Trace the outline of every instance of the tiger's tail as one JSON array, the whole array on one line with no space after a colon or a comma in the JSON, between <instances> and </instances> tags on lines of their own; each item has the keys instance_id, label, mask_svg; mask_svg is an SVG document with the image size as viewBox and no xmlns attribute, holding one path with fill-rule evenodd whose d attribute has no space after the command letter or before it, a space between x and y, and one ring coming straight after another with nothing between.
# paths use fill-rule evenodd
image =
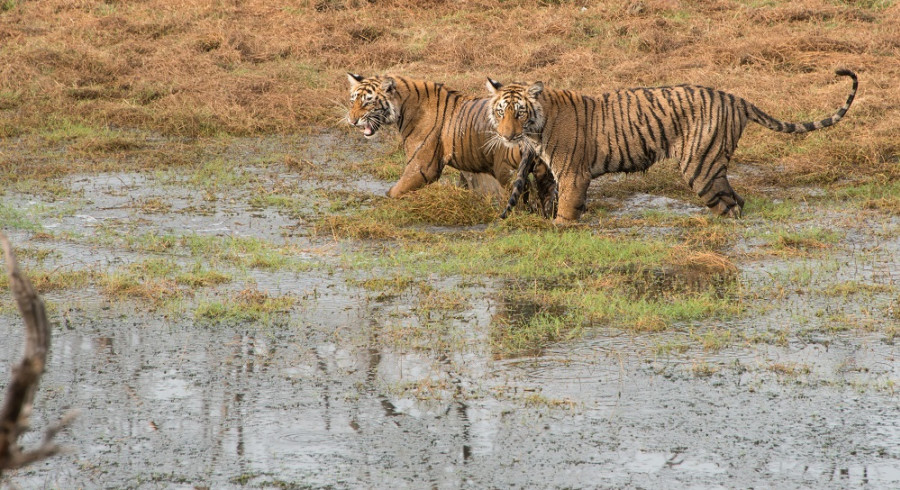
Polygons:
<instances>
[{"instance_id":1,"label":"tiger's tail","mask_svg":"<svg viewBox=\"0 0 900 490\"><path fill-rule=\"evenodd\" d=\"M856 74L852 71L845 69L840 69L835 71L835 75L851 77L853 81L852 88L845 103L836 113L829 117L815 122L795 123L790 123L781 121L770 116L759 109L752 104L748 103L747 112L750 120L762 125L771 130L786 133L803 133L827 127L835 124L840 121L848 110L856 94L858 86L858 79Z\"/></svg>"},{"instance_id":2,"label":"tiger's tail","mask_svg":"<svg viewBox=\"0 0 900 490\"><path fill-rule=\"evenodd\" d=\"M501 219L506 219L510 212L516 205L520 196L525 189L527 176L533 171L536 161L536 154L525 149L522 154L522 159L519 166L516 179L513 184L507 206L504 211L500 214Z\"/></svg>"}]
</instances>

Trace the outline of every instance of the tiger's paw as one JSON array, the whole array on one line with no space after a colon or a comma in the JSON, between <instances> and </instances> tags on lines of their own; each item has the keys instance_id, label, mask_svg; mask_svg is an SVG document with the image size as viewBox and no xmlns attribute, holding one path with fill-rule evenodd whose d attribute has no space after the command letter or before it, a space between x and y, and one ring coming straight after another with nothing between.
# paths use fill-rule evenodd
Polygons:
<instances>
[{"instance_id":1,"label":"tiger's paw","mask_svg":"<svg viewBox=\"0 0 900 490\"><path fill-rule=\"evenodd\" d=\"M742 216L742 205L736 202L728 203L721 201L715 206L711 208L712 212L724 218L729 218L740 219Z\"/></svg>"},{"instance_id":2,"label":"tiger's paw","mask_svg":"<svg viewBox=\"0 0 900 490\"><path fill-rule=\"evenodd\" d=\"M578 223L577 219L568 219L560 215L557 215L553 222L555 226L562 227L571 227L577 225Z\"/></svg>"}]
</instances>

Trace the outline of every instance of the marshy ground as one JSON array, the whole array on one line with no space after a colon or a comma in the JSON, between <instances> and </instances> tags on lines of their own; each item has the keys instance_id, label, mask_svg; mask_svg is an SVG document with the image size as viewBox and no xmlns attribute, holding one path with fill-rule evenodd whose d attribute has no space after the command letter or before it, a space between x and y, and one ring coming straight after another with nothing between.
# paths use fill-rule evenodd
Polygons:
<instances>
[{"instance_id":1,"label":"marshy ground","mask_svg":"<svg viewBox=\"0 0 900 490\"><path fill-rule=\"evenodd\" d=\"M892 485L900 481L895 387L898 377L895 340L900 328L897 198L895 187L829 190L795 188L749 195L746 217L738 221L713 218L685 192L652 190L661 181L677 178L666 163L644 176L602 179L592 187L591 211L578 228L559 230L527 212L499 222L499 205L442 182L406 200L381 198L399 167L390 138L366 143L355 134L328 133L286 138L223 138L183 143L133 136L147 145L134 154L94 155L99 167L113 159L117 168L178 143L197 163L163 170L80 172L8 184L2 216L27 270L48 301L56 329L50 365L39 395L35 427L73 406L83 414L62 440L73 453L10 474L11 482L26 486L233 486L306 488L356 486L579 486L591 481L611 486L748 485ZM17 312L8 300L2 311L3 360L18 357L21 335ZM38 148L64 166L78 163L63 144ZM22 139L2 149L28 147Z\"/></svg>"},{"instance_id":2,"label":"marshy ground","mask_svg":"<svg viewBox=\"0 0 900 490\"><path fill-rule=\"evenodd\" d=\"M32 426L39 429L72 407L82 410L76 423L57 438L72 452L3 476L4 482L22 487L478 488L493 487L897 487L900 483L896 344L900 327L900 175L898 7L891 2L609 2L584 9L574 3L378 3L323 1L286 8L256 3L75 2L52 1L0 4L0 223L15 245L23 268L46 299L55 329L48 370L38 394ZM848 87L831 74L840 65L860 74L860 93L844 122L805 136L776 135L758 127L748 128L728 175L747 202L743 220L710 217L669 161L642 175L608 175L592 183L587 213L578 226L560 229L525 211L499 221L500 204L453 186L455 174L399 201L383 197L405 162L390 131L373 142L333 123L342 115L346 71L417 74L478 94L484 77L532 79L593 93L626 86L697 82L742 95L779 118L796 121L825 117L840 105ZM23 340L19 315L9 298L0 301L0 366L18 358Z\"/></svg>"}]
</instances>

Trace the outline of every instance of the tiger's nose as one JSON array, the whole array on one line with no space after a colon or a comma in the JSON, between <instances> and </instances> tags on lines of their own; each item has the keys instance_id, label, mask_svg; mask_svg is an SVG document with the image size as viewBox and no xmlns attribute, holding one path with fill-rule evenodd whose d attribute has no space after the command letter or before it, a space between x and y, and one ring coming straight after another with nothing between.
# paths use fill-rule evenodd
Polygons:
<instances>
[{"instance_id":1,"label":"tiger's nose","mask_svg":"<svg viewBox=\"0 0 900 490\"><path fill-rule=\"evenodd\" d=\"M354 126L356 126L358 122L358 118L355 118L351 116L348 116L348 123Z\"/></svg>"}]
</instances>

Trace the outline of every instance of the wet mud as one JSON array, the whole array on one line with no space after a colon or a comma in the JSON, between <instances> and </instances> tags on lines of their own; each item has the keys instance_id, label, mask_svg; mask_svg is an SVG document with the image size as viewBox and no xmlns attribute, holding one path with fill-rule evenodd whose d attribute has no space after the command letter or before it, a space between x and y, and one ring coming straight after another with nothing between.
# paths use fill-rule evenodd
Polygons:
<instances>
[{"instance_id":1,"label":"wet mud","mask_svg":"<svg viewBox=\"0 0 900 490\"><path fill-rule=\"evenodd\" d=\"M115 173L64 178L76 199L68 205L5 192L26 213L30 206L58 206L59 212L36 213L40 230L10 230L16 248L51 249L56 253L39 265L105 271L154 257L186 263L198 260L178 251L148 251L123 246L123 236L149 234L258 237L289 247L311 266L288 271L216 263L238 278L187 297L180 307L163 307L105 295L95 286L46 292L55 326L50 362L36 401L31 431L22 444L35 445L39 430L71 408L81 410L77 421L57 438L70 452L4 475L5 484L26 488L786 488L897 488L900 484L900 405L894 392L900 376L893 335L900 321L895 285L900 276L897 217L869 216L854 222L830 254L789 257L753 255L768 242L752 233L732 246L748 311L731 320L684 325L661 332L638 333L598 326L581 339L553 344L536 356L501 359L491 350L491 333L501 319L537 313L532 308L505 302L502 282L423 277L435 291L456 291L466 300L450 308L422 311L410 289L388 293L363 286L377 272L355 270L344 257L364 244L312 233L319 193L337 190L382 194L391 184L363 175L348 181L337 178L341 167L369 152L391 151L389 142L362 146L349 136L329 134L307 143L301 153L321 169L315 176L293 174L282 165L248 165L248 170L263 188L289 179L298 186L292 197L310 205L286 209L259 205L253 185L214 189L215 200L190 185L187 173ZM195 302L224 297L250 286L273 296L287 295L297 300L273 320L203 322L194 313ZM17 314L7 299L0 314L0 365L11 365L21 353L22 333ZM668 197L639 195L625 209L649 205L676 214L706 213L703 208ZM809 288L848 283L870 285L869 294L821 295ZM697 340L708 332L739 332L744 336L716 349ZM849 226L846 213L834 208L818 217L818 226ZM250 141L236 141L226 154L239 158L253 152ZM432 338L410 339L411 326L432 325ZM294 142L273 141L267 151L290 152ZM145 205L150 198L166 202L161 209ZM747 228L768 226L749 218Z\"/></svg>"}]
</instances>

